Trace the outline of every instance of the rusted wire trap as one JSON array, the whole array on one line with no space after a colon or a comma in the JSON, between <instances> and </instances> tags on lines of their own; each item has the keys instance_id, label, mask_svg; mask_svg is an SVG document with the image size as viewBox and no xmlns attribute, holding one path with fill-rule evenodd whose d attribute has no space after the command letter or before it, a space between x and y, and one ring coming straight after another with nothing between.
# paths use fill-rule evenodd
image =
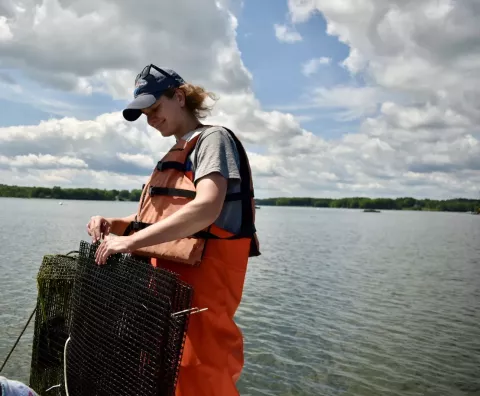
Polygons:
<instances>
[{"instance_id":1,"label":"rusted wire trap","mask_svg":"<svg viewBox=\"0 0 480 396\"><path fill-rule=\"evenodd\" d=\"M105 265L98 266L95 262L96 245L81 241L78 256L73 259L58 255L45 259L38 277L39 293L32 360L31 387L41 394L65 395L64 363L69 396L82 395L100 396L107 395L138 395L167 396L174 395L189 317L196 310L191 307L193 291L191 287L180 280L176 274L152 266L143 260L138 260L128 255L118 254L111 256ZM65 362L63 358L65 342L69 338Z\"/></svg>"}]
</instances>

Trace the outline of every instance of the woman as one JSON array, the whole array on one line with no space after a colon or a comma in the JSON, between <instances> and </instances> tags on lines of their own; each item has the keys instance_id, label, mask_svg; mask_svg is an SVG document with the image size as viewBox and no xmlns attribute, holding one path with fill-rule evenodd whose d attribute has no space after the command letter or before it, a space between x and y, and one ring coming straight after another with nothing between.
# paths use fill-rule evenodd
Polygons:
<instances>
[{"instance_id":1,"label":"woman","mask_svg":"<svg viewBox=\"0 0 480 396\"><path fill-rule=\"evenodd\" d=\"M148 258L154 266L174 271L194 289L193 306L208 310L191 316L179 374L176 396L238 395L236 384L244 364L242 335L233 319L241 299L248 258L260 254L254 225L255 211L251 173L246 152L234 134L223 127L203 125L200 121L208 107L205 102L211 95L200 87L185 82L176 72L149 65L136 77L134 99L122 113L127 121L134 121L144 114L149 125L156 129L164 136L174 136L177 142L157 165L148 181L143 188L137 213L125 218L92 217L86 228L94 243L104 238L96 251L97 264L104 264L109 256L116 253L129 253ZM110 234L121 235L114 238Z\"/></svg>"}]
</instances>

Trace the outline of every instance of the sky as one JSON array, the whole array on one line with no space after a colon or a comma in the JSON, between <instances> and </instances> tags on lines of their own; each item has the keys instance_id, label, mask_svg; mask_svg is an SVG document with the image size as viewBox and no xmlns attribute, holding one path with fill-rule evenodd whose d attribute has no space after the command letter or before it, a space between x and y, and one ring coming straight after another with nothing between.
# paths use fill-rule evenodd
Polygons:
<instances>
[{"instance_id":1,"label":"sky","mask_svg":"<svg viewBox=\"0 0 480 396\"><path fill-rule=\"evenodd\" d=\"M148 63L175 69L184 79L216 93L218 100L205 122L230 127L244 143L252 166L256 198L302 196L339 198L352 196L433 198L480 198L480 129L480 6L477 0L183 0L163 0L0 0L0 183L27 186L46 186L138 189L173 142L148 126L143 118L131 124L123 119L121 111L132 98L135 77Z\"/></svg>"}]
</instances>

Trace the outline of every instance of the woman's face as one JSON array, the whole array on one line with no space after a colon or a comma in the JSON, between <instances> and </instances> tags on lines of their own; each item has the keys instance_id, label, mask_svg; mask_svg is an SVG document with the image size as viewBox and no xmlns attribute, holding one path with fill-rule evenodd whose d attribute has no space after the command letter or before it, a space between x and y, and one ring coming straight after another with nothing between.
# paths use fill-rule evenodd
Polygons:
<instances>
[{"instance_id":1,"label":"woman's face","mask_svg":"<svg viewBox=\"0 0 480 396\"><path fill-rule=\"evenodd\" d=\"M174 136L181 126L184 115L183 109L184 105L184 96L177 90L171 99L163 95L150 107L141 111L147 116L147 121L149 125L156 129L165 137Z\"/></svg>"}]
</instances>

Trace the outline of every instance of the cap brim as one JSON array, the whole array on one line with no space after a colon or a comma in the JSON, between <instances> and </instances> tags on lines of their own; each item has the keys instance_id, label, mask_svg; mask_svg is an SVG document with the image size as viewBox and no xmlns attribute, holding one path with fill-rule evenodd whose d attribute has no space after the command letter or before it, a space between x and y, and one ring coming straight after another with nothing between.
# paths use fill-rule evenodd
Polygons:
<instances>
[{"instance_id":1,"label":"cap brim","mask_svg":"<svg viewBox=\"0 0 480 396\"><path fill-rule=\"evenodd\" d=\"M145 95L140 95L131 102L127 107L127 108L123 110L123 114L124 118L128 121L134 121L138 119L142 114L141 110L147 108L151 106L155 103L157 99L154 95L148 94L143 94Z\"/></svg>"}]
</instances>

